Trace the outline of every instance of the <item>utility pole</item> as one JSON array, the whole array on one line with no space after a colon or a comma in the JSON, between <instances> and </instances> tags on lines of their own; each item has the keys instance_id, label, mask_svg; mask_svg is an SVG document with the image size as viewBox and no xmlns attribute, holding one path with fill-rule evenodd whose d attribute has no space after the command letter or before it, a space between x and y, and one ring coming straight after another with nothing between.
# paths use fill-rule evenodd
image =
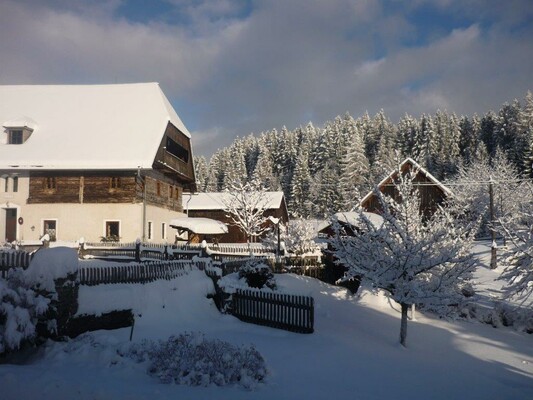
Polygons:
<instances>
[{"instance_id":1,"label":"utility pole","mask_svg":"<svg viewBox=\"0 0 533 400\"><path fill-rule=\"evenodd\" d=\"M142 209L142 242L143 244L146 240L146 179L145 175L144 178L141 173L141 167L138 167L137 173L137 177L141 185L142 191L142 202L143 200Z\"/></svg>"},{"instance_id":2,"label":"utility pole","mask_svg":"<svg viewBox=\"0 0 533 400\"><path fill-rule=\"evenodd\" d=\"M489 178L489 189L490 209L491 237L492 241L491 248L491 253L490 268L494 270L497 266L497 252L496 233L495 229L494 206L494 201L493 184L492 175Z\"/></svg>"}]
</instances>

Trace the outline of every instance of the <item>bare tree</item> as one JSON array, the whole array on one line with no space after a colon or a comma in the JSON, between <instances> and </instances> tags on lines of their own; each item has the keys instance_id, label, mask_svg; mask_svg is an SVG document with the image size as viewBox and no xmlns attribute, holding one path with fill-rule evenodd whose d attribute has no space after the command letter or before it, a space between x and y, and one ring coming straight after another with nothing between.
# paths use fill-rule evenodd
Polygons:
<instances>
[{"instance_id":1,"label":"bare tree","mask_svg":"<svg viewBox=\"0 0 533 400\"><path fill-rule=\"evenodd\" d=\"M248 243L256 241L257 237L268 229L264 213L267 209L271 200L265 188L257 181L252 181L245 183L238 181L232 181L225 192L229 195L223 200L227 215L231 220L233 225L237 226L246 236Z\"/></svg>"}]
</instances>

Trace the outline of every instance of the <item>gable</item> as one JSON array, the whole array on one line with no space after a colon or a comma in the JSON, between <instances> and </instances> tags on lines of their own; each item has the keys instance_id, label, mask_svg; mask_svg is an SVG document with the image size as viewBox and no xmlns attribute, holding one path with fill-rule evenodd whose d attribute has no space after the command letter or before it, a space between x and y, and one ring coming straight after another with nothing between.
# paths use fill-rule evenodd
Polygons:
<instances>
[{"instance_id":1,"label":"gable","mask_svg":"<svg viewBox=\"0 0 533 400\"><path fill-rule=\"evenodd\" d=\"M418 171L413 181L418 186L421 199L421 212L428 215L434 212L439 204L443 203L445 199L453 195L450 189L445 186L426 170L413 160L408 158L400 164L400 170L402 175L412 170ZM398 175L398 170L393 171L378 184L379 191L391 197L396 197L396 190L394 186L394 182ZM373 190L371 191L360 201L360 206L367 211L372 212L380 212L381 206Z\"/></svg>"},{"instance_id":2,"label":"gable","mask_svg":"<svg viewBox=\"0 0 533 400\"><path fill-rule=\"evenodd\" d=\"M195 182L195 176L191 143L190 138L169 122L165 130L165 132L161 140L153 162L153 168L173 177L185 183L189 183L188 189L196 191Z\"/></svg>"}]
</instances>

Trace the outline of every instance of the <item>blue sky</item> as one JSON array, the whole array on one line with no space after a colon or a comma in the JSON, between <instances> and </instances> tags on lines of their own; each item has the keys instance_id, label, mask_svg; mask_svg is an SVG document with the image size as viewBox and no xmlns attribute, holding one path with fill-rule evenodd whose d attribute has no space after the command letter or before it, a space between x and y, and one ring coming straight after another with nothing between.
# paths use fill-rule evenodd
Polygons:
<instances>
[{"instance_id":1,"label":"blue sky","mask_svg":"<svg viewBox=\"0 0 533 400\"><path fill-rule=\"evenodd\" d=\"M527 90L533 90L533 5L532 0L321 0L254 1L250 0L109 0L0 0L0 84L82 84L157 81L193 135L195 154L209 155L218 148L228 145L235 137L286 126L291 129L310 121L320 124L348 111L355 117L367 111L372 115L383 108L394 123L406 113L416 116L441 109L460 114L483 113L515 98L523 99Z\"/></svg>"}]
</instances>

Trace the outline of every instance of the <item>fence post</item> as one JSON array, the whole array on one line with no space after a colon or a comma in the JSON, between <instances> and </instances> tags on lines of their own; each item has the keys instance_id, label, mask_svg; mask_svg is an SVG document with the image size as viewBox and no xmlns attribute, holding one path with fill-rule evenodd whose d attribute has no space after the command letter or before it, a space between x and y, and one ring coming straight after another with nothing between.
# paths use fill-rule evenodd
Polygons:
<instances>
[{"instance_id":1,"label":"fence post","mask_svg":"<svg viewBox=\"0 0 533 400\"><path fill-rule=\"evenodd\" d=\"M139 241L137 241L135 247L135 260L136 262L140 262L141 258L141 252L140 248L141 246L141 242Z\"/></svg>"}]
</instances>

